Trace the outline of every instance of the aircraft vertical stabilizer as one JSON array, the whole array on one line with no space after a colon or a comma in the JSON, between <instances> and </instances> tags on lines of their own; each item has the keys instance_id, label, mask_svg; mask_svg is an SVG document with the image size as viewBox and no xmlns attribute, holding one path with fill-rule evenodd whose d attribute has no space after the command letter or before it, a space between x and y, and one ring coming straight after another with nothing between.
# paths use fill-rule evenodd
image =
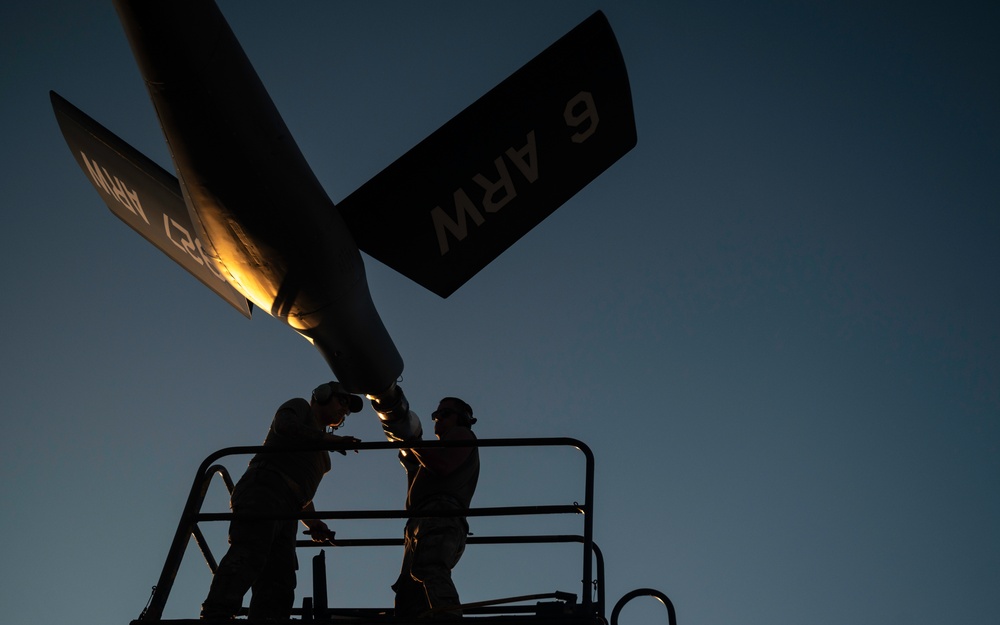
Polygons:
<instances>
[{"instance_id":1,"label":"aircraft vertical stabilizer","mask_svg":"<svg viewBox=\"0 0 1000 625\"><path fill-rule=\"evenodd\" d=\"M598 11L343 200L338 207L361 250L445 298L635 146L637 139L630 87L622 54L606 17Z\"/></svg>"},{"instance_id":2,"label":"aircraft vertical stabilizer","mask_svg":"<svg viewBox=\"0 0 1000 625\"><path fill-rule=\"evenodd\" d=\"M50 91L50 97L60 128L76 160L109 208L115 215L241 312L248 319L251 315L251 303L223 277L222 270L207 256L193 226L176 178L56 93Z\"/></svg>"}]
</instances>

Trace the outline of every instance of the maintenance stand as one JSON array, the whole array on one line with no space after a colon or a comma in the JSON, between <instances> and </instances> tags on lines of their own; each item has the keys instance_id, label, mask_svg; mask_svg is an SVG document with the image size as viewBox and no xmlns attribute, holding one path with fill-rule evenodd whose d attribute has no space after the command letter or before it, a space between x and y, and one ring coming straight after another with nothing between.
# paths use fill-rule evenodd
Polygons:
<instances>
[{"instance_id":1,"label":"maintenance stand","mask_svg":"<svg viewBox=\"0 0 1000 625\"><path fill-rule=\"evenodd\" d=\"M573 438L521 438L517 439L481 439L474 441L421 441L420 447L476 446L480 448L499 447L570 447L582 452L586 460L584 502L566 504L473 508L457 514L468 517L494 517L536 515L582 515L583 525L582 534L559 534L496 536L468 536L467 545L498 545L576 543L582 546L582 584L579 601L576 593L553 591L462 604L462 619L472 625L617 625L622 607L637 597L648 596L660 601L666 609L668 625L676 625L676 614L672 603L663 592L648 588L640 588L627 593L615 604L609 621L605 614L605 588L603 555L593 539L594 455L587 445ZM195 619L163 619L162 615L190 537L196 541L213 575L218 566L199 524L232 520L233 513L206 513L201 511L209 487L216 475L220 476L229 492L233 492L234 482L225 466L216 462L227 456L290 452L260 446L227 447L208 456L199 467L158 582L144 610L130 625L177 624L208 624L212 622ZM353 625L404 625L438 620L446 615L429 613L418 619L395 617L392 608L336 608L328 606L325 555L321 550L312 560L312 596L303 598L301 607L294 608L289 623ZM331 519L405 519L410 516L406 510L317 511L308 513L308 518ZM374 442L347 446L340 444L301 448L301 451L321 449L330 451L396 449L414 446L400 443ZM351 539L337 538L336 548L402 546L403 538ZM297 549L317 549L323 545L310 541L296 541ZM300 515L257 515L269 519L304 518ZM238 615L245 616L247 609L243 606ZM437 517L456 513L441 512Z\"/></svg>"}]
</instances>

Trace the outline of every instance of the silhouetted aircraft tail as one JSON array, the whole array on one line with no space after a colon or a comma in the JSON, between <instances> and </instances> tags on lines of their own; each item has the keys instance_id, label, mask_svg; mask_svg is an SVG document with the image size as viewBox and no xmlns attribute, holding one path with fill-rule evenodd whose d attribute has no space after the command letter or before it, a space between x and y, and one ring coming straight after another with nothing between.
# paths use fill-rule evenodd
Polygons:
<instances>
[{"instance_id":1,"label":"silhouetted aircraft tail","mask_svg":"<svg viewBox=\"0 0 1000 625\"><path fill-rule=\"evenodd\" d=\"M338 204L340 211L361 250L445 298L636 145L636 132L630 88L622 54L605 15L598 11Z\"/></svg>"},{"instance_id":2,"label":"silhouetted aircraft tail","mask_svg":"<svg viewBox=\"0 0 1000 625\"><path fill-rule=\"evenodd\" d=\"M177 178L172 175L54 92L50 92L50 98L61 130L78 163L109 208L115 215L249 318L251 314L251 303L226 280L219 268L206 254L192 224Z\"/></svg>"},{"instance_id":3,"label":"silhouetted aircraft tail","mask_svg":"<svg viewBox=\"0 0 1000 625\"><path fill-rule=\"evenodd\" d=\"M604 14L598 11L343 200L337 207L358 248L442 297L448 296L636 145L636 130L627 72L618 44ZM203 248L177 179L53 91L50 98L59 124L74 157L113 213L249 318L252 306Z\"/></svg>"}]
</instances>

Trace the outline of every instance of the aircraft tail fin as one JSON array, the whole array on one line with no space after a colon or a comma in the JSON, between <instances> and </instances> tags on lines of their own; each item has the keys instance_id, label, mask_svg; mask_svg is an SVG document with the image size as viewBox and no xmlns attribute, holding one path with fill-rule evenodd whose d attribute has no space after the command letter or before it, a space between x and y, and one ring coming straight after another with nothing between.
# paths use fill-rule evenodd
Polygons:
<instances>
[{"instance_id":1,"label":"aircraft tail fin","mask_svg":"<svg viewBox=\"0 0 1000 625\"><path fill-rule=\"evenodd\" d=\"M192 223L177 179L53 91L50 97L60 128L76 160L112 213L158 248L247 317L251 316L251 303L226 280L217 265L205 254Z\"/></svg>"},{"instance_id":2,"label":"aircraft tail fin","mask_svg":"<svg viewBox=\"0 0 1000 625\"><path fill-rule=\"evenodd\" d=\"M598 11L343 200L338 206L357 243L363 251L444 298L449 295L636 145L636 132L630 87L622 54L606 17Z\"/></svg>"}]
</instances>

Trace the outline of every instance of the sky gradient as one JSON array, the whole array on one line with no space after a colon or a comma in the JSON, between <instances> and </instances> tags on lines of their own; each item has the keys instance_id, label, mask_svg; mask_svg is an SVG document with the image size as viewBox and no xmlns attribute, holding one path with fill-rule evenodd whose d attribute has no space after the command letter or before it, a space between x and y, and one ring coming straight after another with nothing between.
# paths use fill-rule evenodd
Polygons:
<instances>
[{"instance_id":1,"label":"sky gradient","mask_svg":"<svg viewBox=\"0 0 1000 625\"><path fill-rule=\"evenodd\" d=\"M595 537L606 557L608 603L637 587L656 587L672 598L681 624L995 624L1000 564L1000 205L1000 6L983 2L589 2L423 3L225 2L219 4L329 196L337 202L598 8L609 17L629 68L639 139L635 149L445 301L366 257L372 297L406 364L401 385L424 420L441 396L458 394L475 407L480 438L567 436L585 440L597 457ZM111 3L44 1L0 8L0 101L5 285L0 499L2 506L0 612L7 623L122 625L137 617L156 582L196 467L212 450L261 442L275 407L331 377L322 357L293 331L258 311L249 322L111 215L69 154L50 108L47 91L55 90L162 166L173 169L153 110ZM574 554L469 550L455 573L464 600L473 601L528 592L579 591L579 564ZM525 452L485 455L476 506L570 502L580 497L577 455ZM336 457L316 505L398 508L404 496L404 474L391 455ZM327 550L333 605L388 606L400 554L391 548L369 554ZM164 616L193 618L208 588L208 570L191 548ZM402 522L333 525L340 536L401 536ZM663 622L664 611L652 601L629 604L621 625ZM377 420L369 409L348 419L345 434L381 441ZM223 512L226 499L216 488L208 503ZM224 549L224 531L209 534L217 554Z\"/></svg>"}]
</instances>

